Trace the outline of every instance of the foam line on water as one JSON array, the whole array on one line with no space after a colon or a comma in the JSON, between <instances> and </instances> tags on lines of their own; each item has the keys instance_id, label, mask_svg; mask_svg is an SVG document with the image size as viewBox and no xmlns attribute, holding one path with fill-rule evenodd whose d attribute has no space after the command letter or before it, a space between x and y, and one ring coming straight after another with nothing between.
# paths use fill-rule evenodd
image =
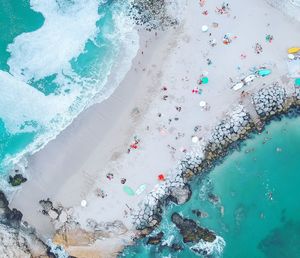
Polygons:
<instances>
[{"instance_id":1,"label":"foam line on water","mask_svg":"<svg viewBox=\"0 0 300 258\"><path fill-rule=\"evenodd\" d=\"M9 167L21 161L28 154L32 154L40 150L51 140L56 138L59 133L63 130L85 109L94 103L99 102L109 97L122 80L129 69L130 69L132 60L137 52L139 44L139 37L130 20L122 10L116 8L113 12L114 31L105 35L111 42L115 50L115 56L104 62L107 67L105 71L106 75L98 78L88 79L76 74L71 68L69 63L66 58L60 63L61 67L55 66L47 68L42 67L42 63L34 63L36 58L41 57L44 52L44 46L38 47L42 43L37 44L30 42L27 43L23 42L26 50L33 51L33 64L30 63L29 57L29 53L25 52L24 61L21 54L22 48L21 40L34 41L36 36L34 32L20 35L10 47L12 54L10 61L11 70L14 71L14 77L6 75L14 83L21 89L20 94L24 100L23 106L25 107L24 111L20 109L15 111L15 119L9 119L4 111L0 115L5 117L5 124L13 132L19 129L20 121L35 120L45 129L37 134L34 141L21 151L11 156L7 156L3 163L3 167ZM20 80L36 79L60 69L64 71L57 73L56 82L61 87L67 87L71 89L68 93L60 92L56 95L52 94L46 96L31 87ZM12 101L13 92L18 88L12 88L9 94ZM83 1L87 3L91 3L94 1ZM24 64L29 64L24 66L26 69L21 68ZM47 0L46 3L52 3L52 1ZM43 6L43 13L47 12ZM33 33L33 38L28 36ZM96 32L100 33L99 27ZM33 95L28 97L32 91ZM63 8L68 9L68 5ZM59 54L60 50L54 54ZM45 112L38 112L43 110L44 108ZM6 102L2 103L5 107Z\"/></svg>"},{"instance_id":2,"label":"foam line on water","mask_svg":"<svg viewBox=\"0 0 300 258\"><path fill-rule=\"evenodd\" d=\"M0 71L0 91L1 95L0 108L0 116L4 122L5 126L9 133L13 134L21 131L24 132L30 132L35 131L42 127L46 127L51 120L54 119L57 114L67 112L71 100L62 96L45 96L39 91L27 84L17 79L8 73L6 72Z\"/></svg>"},{"instance_id":3,"label":"foam line on water","mask_svg":"<svg viewBox=\"0 0 300 258\"><path fill-rule=\"evenodd\" d=\"M72 1L38 0L31 0L30 3L33 10L41 12L45 19L43 26L39 29L33 32L28 33L24 33L15 38L14 42L8 46L8 51L12 54L8 62L11 74L26 81L33 79L38 80L53 74L59 73L63 70L68 68L70 60L79 56L84 50L85 45L88 39L92 38L96 35L97 31L96 23L99 18L98 10L99 0L76 0Z\"/></svg>"}]
</instances>

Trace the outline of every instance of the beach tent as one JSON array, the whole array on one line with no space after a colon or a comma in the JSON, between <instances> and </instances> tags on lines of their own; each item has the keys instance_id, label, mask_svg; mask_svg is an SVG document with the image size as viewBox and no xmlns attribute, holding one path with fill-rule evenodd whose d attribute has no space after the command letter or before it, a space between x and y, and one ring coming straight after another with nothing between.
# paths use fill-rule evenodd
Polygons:
<instances>
[{"instance_id":1,"label":"beach tent","mask_svg":"<svg viewBox=\"0 0 300 258\"><path fill-rule=\"evenodd\" d=\"M123 188L124 189L122 190L130 196L134 196L135 195L135 191L131 188L130 187L125 185Z\"/></svg>"}]
</instances>

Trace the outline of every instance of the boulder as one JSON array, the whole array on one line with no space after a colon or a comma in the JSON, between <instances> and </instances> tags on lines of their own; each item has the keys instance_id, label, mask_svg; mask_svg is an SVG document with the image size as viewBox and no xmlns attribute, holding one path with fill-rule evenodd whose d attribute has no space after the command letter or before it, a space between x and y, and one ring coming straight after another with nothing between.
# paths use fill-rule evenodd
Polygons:
<instances>
[{"instance_id":1,"label":"boulder","mask_svg":"<svg viewBox=\"0 0 300 258\"><path fill-rule=\"evenodd\" d=\"M164 234L165 233L161 232L156 235L152 237L149 237L147 241L147 244L150 245L156 245L160 244Z\"/></svg>"},{"instance_id":2,"label":"boulder","mask_svg":"<svg viewBox=\"0 0 300 258\"><path fill-rule=\"evenodd\" d=\"M16 187L14 186L18 186L27 181L27 179L21 174L17 174L13 176L9 176L9 182L12 186Z\"/></svg>"},{"instance_id":3,"label":"boulder","mask_svg":"<svg viewBox=\"0 0 300 258\"><path fill-rule=\"evenodd\" d=\"M175 203L180 205L185 203L186 202L190 199L192 193L190 189L189 185L186 184L185 186L181 187L176 187L171 189L171 193L169 197L171 201Z\"/></svg>"},{"instance_id":4,"label":"boulder","mask_svg":"<svg viewBox=\"0 0 300 258\"><path fill-rule=\"evenodd\" d=\"M208 242L212 242L216 239L216 235L212 232L205 228L200 227L196 222L190 219L185 219L182 217L177 213L173 213L171 218L173 223L178 227L183 238L184 243L190 242L197 243L201 240Z\"/></svg>"}]
</instances>

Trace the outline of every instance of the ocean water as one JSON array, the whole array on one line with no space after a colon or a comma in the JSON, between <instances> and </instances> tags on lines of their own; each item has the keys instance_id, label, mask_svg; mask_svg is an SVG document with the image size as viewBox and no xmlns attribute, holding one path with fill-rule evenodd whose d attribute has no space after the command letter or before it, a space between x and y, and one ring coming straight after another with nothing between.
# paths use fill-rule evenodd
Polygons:
<instances>
[{"instance_id":1,"label":"ocean water","mask_svg":"<svg viewBox=\"0 0 300 258\"><path fill-rule=\"evenodd\" d=\"M254 135L249 139L242 143L242 147L226 157L224 161L213 169L209 174L204 175L192 184L192 197L190 201L181 206L172 205L165 211L161 225L154 233L161 231L165 233L164 238L165 246L146 246L146 239L138 241L136 245L127 248L120 257L213 257L236 258L300 258L300 205L299 201L300 191L300 129L300 118L289 119L285 118L280 121L273 121L261 135ZM183 243L178 231L171 221L170 217L173 212L178 212L185 217L193 219L202 226L214 231L219 236L218 243L208 246L201 245L210 255L204 256L191 250L192 245ZM174 252L167 246L173 243L180 244L183 248L182 252ZM207 213L209 217L203 218L198 217L191 211L197 209ZM221 200L217 204L210 201L208 195L215 194Z\"/></svg>"},{"instance_id":2,"label":"ocean water","mask_svg":"<svg viewBox=\"0 0 300 258\"><path fill-rule=\"evenodd\" d=\"M29 154L37 151L54 138L81 112L89 106L108 97L118 85L129 69L132 61L137 52L139 38L128 15L130 1L94 0L0 0L0 148L0 173L3 175L17 163L23 160Z\"/></svg>"}]
</instances>

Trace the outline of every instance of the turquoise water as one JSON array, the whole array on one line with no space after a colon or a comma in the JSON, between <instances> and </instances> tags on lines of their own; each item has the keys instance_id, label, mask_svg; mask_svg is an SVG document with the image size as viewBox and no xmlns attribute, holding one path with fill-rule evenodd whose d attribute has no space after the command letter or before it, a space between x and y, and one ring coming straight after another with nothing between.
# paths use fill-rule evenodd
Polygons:
<instances>
[{"instance_id":1,"label":"turquoise water","mask_svg":"<svg viewBox=\"0 0 300 258\"><path fill-rule=\"evenodd\" d=\"M255 135L244 142L240 151L235 151L226 158L222 164L217 166L207 175L192 184L193 195L190 201L182 206L173 206L167 209L161 225L155 232L162 230L165 234L164 238L171 240L171 243L180 243L184 248L183 252L173 252L167 247L150 247L145 245L145 240L139 241L137 245L126 249L122 257L199 257L189 249L190 245L183 244L177 230L171 222L170 217L173 212L179 212L184 216L196 220L199 224L212 230L225 240L226 244L221 254L215 251L213 257L236 258L264 258L295 258L300 257L300 205L299 201L300 191L300 161L299 157L300 151L300 118L292 119L285 118L281 121L276 121L271 123L261 135ZM199 218L191 212L194 208L208 213L208 218ZM220 198L220 204L214 204L207 199L210 192Z\"/></svg>"},{"instance_id":2,"label":"turquoise water","mask_svg":"<svg viewBox=\"0 0 300 258\"><path fill-rule=\"evenodd\" d=\"M138 36L128 16L128 8L131 1L95 0L12 0L8 1L0 0L0 145L0 172L5 174L10 168L27 154L35 152L56 136L61 131L81 112L87 107L108 97L117 86L130 67L132 59L135 55L138 48Z\"/></svg>"}]
</instances>

